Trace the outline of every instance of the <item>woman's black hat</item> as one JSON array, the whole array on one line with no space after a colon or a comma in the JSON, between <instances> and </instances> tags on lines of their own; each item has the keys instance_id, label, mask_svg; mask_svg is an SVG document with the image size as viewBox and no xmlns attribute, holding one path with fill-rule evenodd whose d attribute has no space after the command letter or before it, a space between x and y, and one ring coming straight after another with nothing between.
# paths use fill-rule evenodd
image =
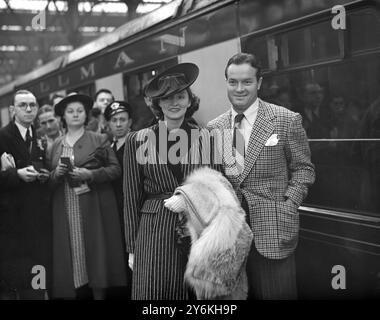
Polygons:
<instances>
[{"instance_id":1,"label":"woman's black hat","mask_svg":"<svg viewBox=\"0 0 380 320\"><path fill-rule=\"evenodd\" d=\"M199 68L195 64L191 63L181 63L166 70L159 74L151 80L145 89L145 95L150 98L164 98L184 90L189 87L194 83L198 76L199 72Z\"/></svg>"},{"instance_id":2,"label":"woman's black hat","mask_svg":"<svg viewBox=\"0 0 380 320\"><path fill-rule=\"evenodd\" d=\"M55 114L62 117L64 113L64 111L67 105L68 104L72 102L81 102L85 108L87 115L93 106L93 99L90 97L86 95L82 94L73 94L67 96L58 103L55 106Z\"/></svg>"}]
</instances>

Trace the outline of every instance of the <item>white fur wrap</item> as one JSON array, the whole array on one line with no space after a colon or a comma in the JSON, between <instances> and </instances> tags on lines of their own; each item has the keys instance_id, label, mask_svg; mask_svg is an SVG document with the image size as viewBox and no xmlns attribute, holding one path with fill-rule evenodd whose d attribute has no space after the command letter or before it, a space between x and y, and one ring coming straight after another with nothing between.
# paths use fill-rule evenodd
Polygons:
<instances>
[{"instance_id":1,"label":"white fur wrap","mask_svg":"<svg viewBox=\"0 0 380 320\"><path fill-rule=\"evenodd\" d=\"M187 227L191 235L192 243L185 274L185 280L195 291L198 299L246 299L248 291L246 271L246 261L249 253L253 235L245 219L245 213L238 200L230 183L220 172L205 167L195 171L189 175L182 186L177 188L173 196L165 201L165 206L171 210L180 214L185 214L187 219Z\"/></svg>"}]
</instances>

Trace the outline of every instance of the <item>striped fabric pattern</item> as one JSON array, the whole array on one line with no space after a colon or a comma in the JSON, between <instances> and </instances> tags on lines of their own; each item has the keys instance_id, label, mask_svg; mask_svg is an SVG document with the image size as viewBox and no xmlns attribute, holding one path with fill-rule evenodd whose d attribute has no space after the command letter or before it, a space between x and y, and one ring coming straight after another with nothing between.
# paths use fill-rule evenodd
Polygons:
<instances>
[{"instance_id":1,"label":"striped fabric pattern","mask_svg":"<svg viewBox=\"0 0 380 320\"><path fill-rule=\"evenodd\" d=\"M84 236L82 216L80 208L78 195L76 195L73 189L69 187L67 181L65 181L64 191L65 195L65 203L69 227L70 233L70 240L72 260L74 287L78 288L88 283L88 279L85 256L86 258L85 251ZM62 156L72 158L73 156L73 148L64 143L63 145Z\"/></svg>"},{"instance_id":2,"label":"striped fabric pattern","mask_svg":"<svg viewBox=\"0 0 380 320\"><path fill-rule=\"evenodd\" d=\"M296 269L295 260L295 255L293 254L284 259L267 259L257 252L256 247L252 245L250 254L247 263L247 274L249 281L249 299L268 300L293 300L297 299Z\"/></svg>"},{"instance_id":3,"label":"striped fabric pattern","mask_svg":"<svg viewBox=\"0 0 380 320\"><path fill-rule=\"evenodd\" d=\"M186 259L176 245L175 228L177 216L174 212L162 212L154 213L142 214L138 234L136 241L135 256L135 263L133 272L132 299L137 300L161 299L166 300L183 300L187 299L187 291L183 280L186 264Z\"/></svg>"},{"instance_id":4,"label":"striped fabric pattern","mask_svg":"<svg viewBox=\"0 0 380 320\"><path fill-rule=\"evenodd\" d=\"M124 160L124 206L126 246L128 252L134 253L134 262L132 286L132 299L143 300L179 300L188 299L188 293L183 279L187 258L177 246L175 229L177 220L176 214L165 208L163 200L155 199L145 200L146 194L153 194L172 193L179 184L166 164L141 164L137 162L136 157L137 151L143 142L148 130L154 131L157 125L146 129L131 133L126 137ZM181 163L182 171L187 175L195 169L201 166L200 159L195 159L201 156L201 152L195 153L193 148L186 156L188 163ZM154 156L158 156L155 147L155 143L148 143L147 148ZM208 131L202 132L201 139L208 139ZM215 169L219 169L215 166L211 165Z\"/></svg>"}]
</instances>

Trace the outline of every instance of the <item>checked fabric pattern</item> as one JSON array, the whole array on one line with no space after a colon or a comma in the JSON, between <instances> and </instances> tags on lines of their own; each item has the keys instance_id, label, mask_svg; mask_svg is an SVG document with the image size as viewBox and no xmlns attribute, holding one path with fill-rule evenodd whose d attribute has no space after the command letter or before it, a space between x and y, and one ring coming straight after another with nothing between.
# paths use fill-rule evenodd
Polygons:
<instances>
[{"instance_id":1,"label":"checked fabric pattern","mask_svg":"<svg viewBox=\"0 0 380 320\"><path fill-rule=\"evenodd\" d=\"M252 130L246 151L243 170L239 175L231 174L231 159L232 155L227 152L223 153L223 168L225 174L233 186L240 201L245 198L248 204L249 210L248 214L250 223L254 236L255 247L264 256L271 259L280 259L285 258L295 251L298 242L299 222L298 208L306 196L308 189L315 180L314 166L311 162L310 150L306 134L302 124L302 118L299 114L282 107L259 100L258 114ZM231 109L208 124L209 129L231 129ZM276 134L279 141L273 145L268 145L266 141ZM232 137L224 135L222 144L232 144ZM228 151L228 147L223 149Z\"/></svg>"}]
</instances>

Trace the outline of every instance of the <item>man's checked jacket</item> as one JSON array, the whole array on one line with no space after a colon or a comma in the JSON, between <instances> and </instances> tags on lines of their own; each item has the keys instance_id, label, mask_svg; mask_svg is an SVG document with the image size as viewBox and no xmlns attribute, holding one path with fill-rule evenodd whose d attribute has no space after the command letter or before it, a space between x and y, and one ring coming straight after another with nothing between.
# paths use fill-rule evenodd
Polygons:
<instances>
[{"instance_id":1,"label":"man's checked jacket","mask_svg":"<svg viewBox=\"0 0 380 320\"><path fill-rule=\"evenodd\" d=\"M237 171L235 160L232 153L231 109L207 124L210 130L220 129L225 133L218 136L217 144L220 148L222 156L224 173L232 184L240 201L244 196L249 208L249 220L253 232L255 246L262 255L270 259L282 259L292 254L298 244L299 222L299 215L297 210L306 196L308 189L313 183L315 179L314 166L311 162L311 155L306 133L302 126L302 118L299 114L282 107L271 104L259 99L259 107L257 117L251 132L245 157L243 171ZM268 145L268 138L272 140L277 136L277 144ZM292 202L284 202L289 198Z\"/></svg>"}]
</instances>

